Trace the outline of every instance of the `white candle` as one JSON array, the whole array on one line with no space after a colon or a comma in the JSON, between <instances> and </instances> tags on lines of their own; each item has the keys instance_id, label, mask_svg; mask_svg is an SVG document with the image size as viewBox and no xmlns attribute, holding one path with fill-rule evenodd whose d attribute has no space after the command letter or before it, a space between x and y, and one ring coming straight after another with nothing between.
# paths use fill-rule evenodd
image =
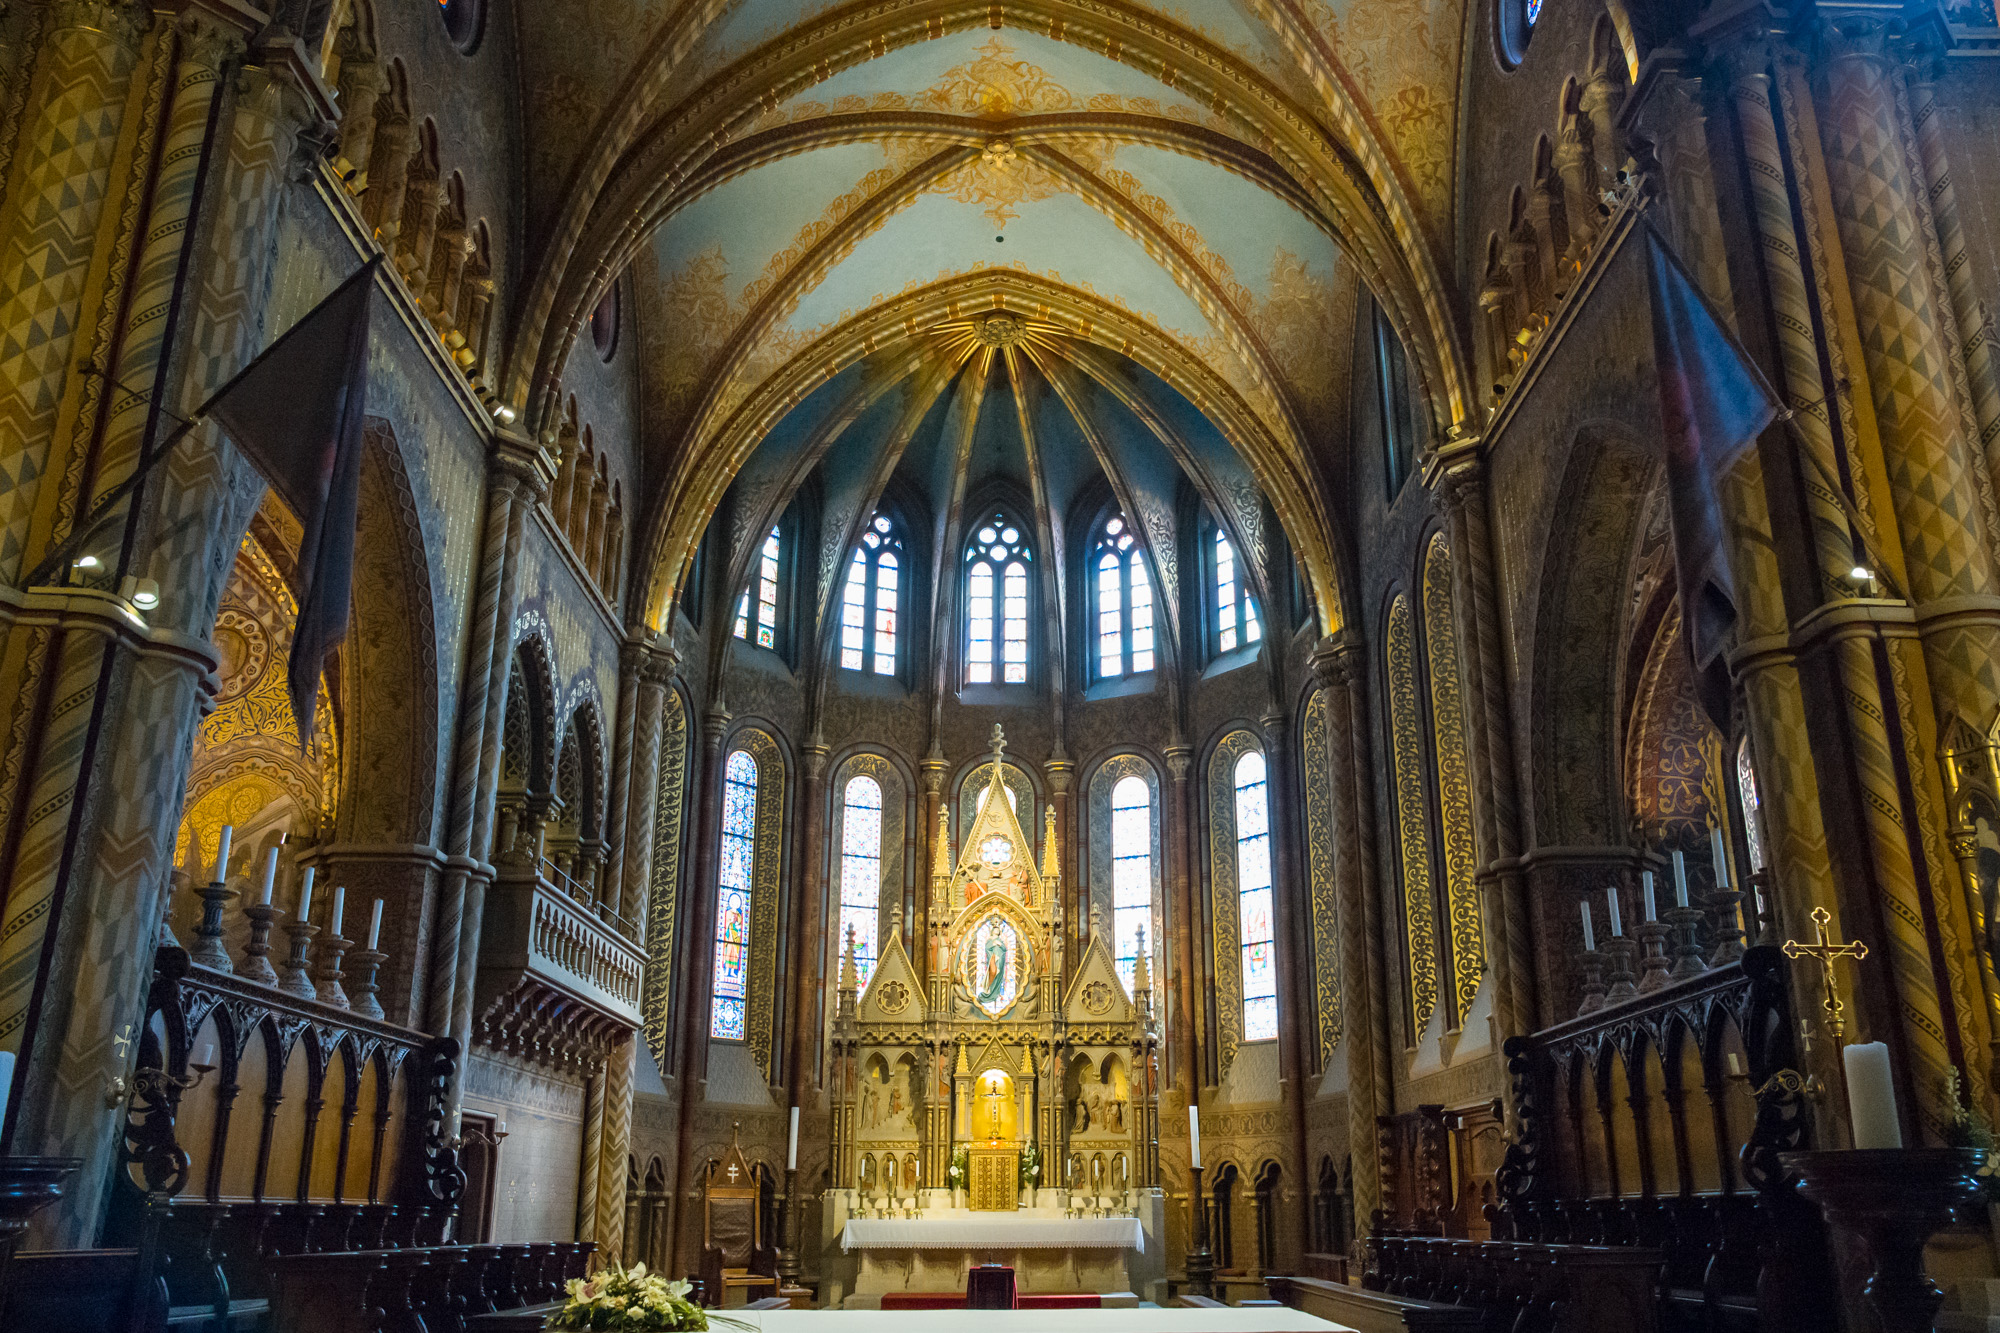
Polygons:
<instances>
[{"instance_id":1,"label":"white candle","mask_svg":"<svg viewBox=\"0 0 2000 1333\"><path fill-rule=\"evenodd\" d=\"M1612 937L1622 937L1622 920L1617 885L1611 884L1606 889L1609 911L1609 919Z\"/></svg>"},{"instance_id":2,"label":"white candle","mask_svg":"<svg viewBox=\"0 0 2000 1333\"><path fill-rule=\"evenodd\" d=\"M1595 951L1596 947L1589 902L1585 900L1580 903L1583 933L1586 951Z\"/></svg>"},{"instance_id":3,"label":"white candle","mask_svg":"<svg viewBox=\"0 0 2000 1333\"><path fill-rule=\"evenodd\" d=\"M220 832L213 882L221 882L226 880L228 863L233 835L233 825L223 825Z\"/></svg>"},{"instance_id":4,"label":"white candle","mask_svg":"<svg viewBox=\"0 0 2000 1333\"><path fill-rule=\"evenodd\" d=\"M381 899L375 899L372 906L369 932L366 947L367 951L373 952L377 950L382 916L382 903Z\"/></svg>"},{"instance_id":5,"label":"white candle","mask_svg":"<svg viewBox=\"0 0 2000 1333\"><path fill-rule=\"evenodd\" d=\"M1671 854L1675 880L1676 906L1683 909L1688 907L1688 894L1684 853L1676 848Z\"/></svg>"},{"instance_id":6,"label":"white candle","mask_svg":"<svg viewBox=\"0 0 2000 1333\"><path fill-rule=\"evenodd\" d=\"M1192 1104L1188 1108L1189 1112L1191 1147L1191 1167L1199 1170L1202 1164L1201 1155L1199 1117L1198 1107Z\"/></svg>"},{"instance_id":7,"label":"white candle","mask_svg":"<svg viewBox=\"0 0 2000 1333\"><path fill-rule=\"evenodd\" d=\"M309 919L315 869L309 866L304 869L301 882L297 913L298 919L303 921Z\"/></svg>"},{"instance_id":8,"label":"white candle","mask_svg":"<svg viewBox=\"0 0 2000 1333\"><path fill-rule=\"evenodd\" d=\"M1900 1149L1903 1141L1897 1110L1888 1049L1884 1043L1850 1044L1843 1049L1855 1149Z\"/></svg>"},{"instance_id":9,"label":"white candle","mask_svg":"<svg viewBox=\"0 0 2000 1333\"><path fill-rule=\"evenodd\" d=\"M495 1129L495 1133L496 1137L507 1134L507 1123L504 1119L500 1119L496 1122Z\"/></svg>"},{"instance_id":10,"label":"white candle","mask_svg":"<svg viewBox=\"0 0 2000 1333\"><path fill-rule=\"evenodd\" d=\"M1657 915L1654 874L1649 870L1641 872L1641 881L1646 923L1657 922Z\"/></svg>"},{"instance_id":11,"label":"white candle","mask_svg":"<svg viewBox=\"0 0 2000 1333\"><path fill-rule=\"evenodd\" d=\"M267 907L271 905L279 857L280 848L275 845L268 850L266 863L261 888L260 903Z\"/></svg>"},{"instance_id":12,"label":"white candle","mask_svg":"<svg viewBox=\"0 0 2000 1333\"><path fill-rule=\"evenodd\" d=\"M787 1170L796 1170L799 1121L799 1106L792 1106L790 1113L790 1122L787 1158Z\"/></svg>"},{"instance_id":13,"label":"white candle","mask_svg":"<svg viewBox=\"0 0 2000 1333\"><path fill-rule=\"evenodd\" d=\"M13 1052L0 1051L0 1124L4 1124L10 1096L15 1066L16 1056Z\"/></svg>"},{"instance_id":14,"label":"white candle","mask_svg":"<svg viewBox=\"0 0 2000 1333\"><path fill-rule=\"evenodd\" d=\"M1723 833L1720 827L1711 827L1710 838L1717 891L1726 891L1731 888L1728 861Z\"/></svg>"},{"instance_id":15,"label":"white candle","mask_svg":"<svg viewBox=\"0 0 2000 1333\"><path fill-rule=\"evenodd\" d=\"M213 1068L216 1064L216 1048L214 1042L206 1042L196 1051L192 1063L196 1068Z\"/></svg>"},{"instance_id":16,"label":"white candle","mask_svg":"<svg viewBox=\"0 0 2000 1333\"><path fill-rule=\"evenodd\" d=\"M336 939L340 937L344 908L344 886L337 886L334 893L328 929L329 936Z\"/></svg>"}]
</instances>

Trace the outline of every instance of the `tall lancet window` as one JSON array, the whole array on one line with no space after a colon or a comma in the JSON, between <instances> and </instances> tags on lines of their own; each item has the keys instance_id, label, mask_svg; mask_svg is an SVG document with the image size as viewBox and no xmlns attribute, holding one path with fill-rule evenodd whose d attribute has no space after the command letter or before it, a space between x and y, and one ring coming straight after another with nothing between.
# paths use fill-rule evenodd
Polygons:
<instances>
[{"instance_id":1,"label":"tall lancet window","mask_svg":"<svg viewBox=\"0 0 2000 1333\"><path fill-rule=\"evenodd\" d=\"M1021 527L1002 512L993 512L976 529L965 553L966 589L965 684L1025 684L1028 680L1028 627L1032 552Z\"/></svg>"},{"instance_id":2,"label":"tall lancet window","mask_svg":"<svg viewBox=\"0 0 2000 1333\"><path fill-rule=\"evenodd\" d=\"M1097 632L1097 678L1108 679L1151 671L1155 664L1154 614L1153 597L1141 548L1124 517L1114 514L1101 526L1092 553Z\"/></svg>"},{"instance_id":3,"label":"tall lancet window","mask_svg":"<svg viewBox=\"0 0 2000 1333\"><path fill-rule=\"evenodd\" d=\"M746 1036L751 910L757 805L758 770L756 762L746 750L733 751L726 761L718 884L711 1037L741 1042Z\"/></svg>"},{"instance_id":4,"label":"tall lancet window","mask_svg":"<svg viewBox=\"0 0 2000 1333\"><path fill-rule=\"evenodd\" d=\"M844 955L851 932L859 983L865 988L878 956L877 940L881 887L883 800L882 788L874 778L859 774L848 781L843 798L841 869L841 900L839 948Z\"/></svg>"},{"instance_id":5,"label":"tall lancet window","mask_svg":"<svg viewBox=\"0 0 2000 1333\"><path fill-rule=\"evenodd\" d=\"M1219 525L1214 528L1211 550L1211 614L1216 652L1225 654L1261 641L1262 633L1257 608L1251 594L1245 571L1224 531Z\"/></svg>"},{"instance_id":6,"label":"tall lancet window","mask_svg":"<svg viewBox=\"0 0 2000 1333\"><path fill-rule=\"evenodd\" d=\"M1234 796L1238 879L1239 935L1242 962L1244 1041L1273 1040L1278 1035L1273 922L1271 852L1266 761L1261 753L1253 751L1243 754L1236 764Z\"/></svg>"},{"instance_id":7,"label":"tall lancet window","mask_svg":"<svg viewBox=\"0 0 2000 1333\"><path fill-rule=\"evenodd\" d=\"M782 543L780 527L774 526L766 537L757 561L751 585L740 597L733 629L734 637L755 642L758 647L773 649L777 648ZM754 640L750 640L753 592L755 596Z\"/></svg>"},{"instance_id":8,"label":"tall lancet window","mask_svg":"<svg viewBox=\"0 0 2000 1333\"><path fill-rule=\"evenodd\" d=\"M1149 929L1152 906L1152 825L1151 792L1144 778L1127 775L1114 786L1111 799L1111 845L1113 893L1113 930L1116 966L1129 994L1134 980L1142 930Z\"/></svg>"},{"instance_id":9,"label":"tall lancet window","mask_svg":"<svg viewBox=\"0 0 2000 1333\"><path fill-rule=\"evenodd\" d=\"M843 595L841 630L841 667L887 677L896 673L902 562L902 548L890 519L878 514L872 521L852 555Z\"/></svg>"}]
</instances>

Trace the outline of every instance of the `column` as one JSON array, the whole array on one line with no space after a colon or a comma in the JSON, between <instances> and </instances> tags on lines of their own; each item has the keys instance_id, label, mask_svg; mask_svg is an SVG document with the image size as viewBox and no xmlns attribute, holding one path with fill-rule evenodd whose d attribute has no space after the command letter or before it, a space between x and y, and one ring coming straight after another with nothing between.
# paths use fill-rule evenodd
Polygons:
<instances>
[{"instance_id":1,"label":"column","mask_svg":"<svg viewBox=\"0 0 2000 1333\"><path fill-rule=\"evenodd\" d=\"M624 1253L632 1114L638 1043L636 1034L630 1034L612 1048L607 1057L603 1074L602 1144L598 1157L595 1236L599 1244L602 1263L632 1264L639 1256Z\"/></svg>"},{"instance_id":2,"label":"column","mask_svg":"<svg viewBox=\"0 0 2000 1333\"><path fill-rule=\"evenodd\" d=\"M377 240L387 250L393 250L402 225L410 161L414 145L415 129L406 110L391 103L383 106L378 113L376 132L371 151L371 168L368 186L362 201L364 219L374 230Z\"/></svg>"},{"instance_id":3,"label":"column","mask_svg":"<svg viewBox=\"0 0 2000 1333\"><path fill-rule=\"evenodd\" d=\"M1169 982L1169 1081L1182 1086L1188 1105L1196 1104L1202 1080L1200 1059L1205 1013L1194 1001L1198 941L1204 934L1193 872L1193 805L1189 779L1192 767L1192 748L1177 742L1162 750L1170 776L1163 806L1162 848L1167 861L1166 890L1173 920L1168 928L1175 954Z\"/></svg>"},{"instance_id":4,"label":"column","mask_svg":"<svg viewBox=\"0 0 2000 1333\"><path fill-rule=\"evenodd\" d=\"M647 928L660 774L665 693L675 659L672 649L648 644L641 662L633 724L632 776L627 796L619 910L643 939Z\"/></svg>"},{"instance_id":5,"label":"column","mask_svg":"<svg viewBox=\"0 0 2000 1333\"><path fill-rule=\"evenodd\" d=\"M1279 999L1281 1075L1292 1123L1295 1170L1302 1179L1308 1169L1307 1094L1312 1064L1307 1058L1307 1034L1316 1032L1310 949L1300 927L1311 911L1307 874L1299 849L1302 838L1301 806L1296 778L1297 734L1284 712L1275 709L1262 717L1267 767L1267 807L1271 826L1274 864L1275 960L1283 989ZM1303 1190L1292 1191L1301 1204L1297 1224L1309 1231L1309 1195ZM1280 909L1277 894L1282 890L1285 901Z\"/></svg>"},{"instance_id":6,"label":"column","mask_svg":"<svg viewBox=\"0 0 2000 1333\"><path fill-rule=\"evenodd\" d=\"M677 1264L695 1248L687 1208L692 1168L694 1120L704 1097L709 1024L707 998L712 988L722 775L722 750L731 718L727 710L715 704L704 717L702 756L692 780L701 784L692 837L696 849L695 873L690 877L686 965L679 969L679 1000L670 1011L684 1016L672 1063L681 1096L675 1175L676 1200L670 1252Z\"/></svg>"},{"instance_id":7,"label":"column","mask_svg":"<svg viewBox=\"0 0 2000 1333\"><path fill-rule=\"evenodd\" d=\"M799 839L794 850L793 890L788 931L793 986L790 1001L791 1046L788 1064L778 1079L790 1091L790 1105L811 1106L813 1046L821 1028L819 1009L823 988L825 921L822 905L826 891L826 818L829 751L816 721L801 754ZM925 955L924 914L920 908L907 948L914 960Z\"/></svg>"},{"instance_id":8,"label":"column","mask_svg":"<svg viewBox=\"0 0 2000 1333\"><path fill-rule=\"evenodd\" d=\"M612 736L612 756L606 787L602 828L607 847L609 869L599 881L598 898L615 914L623 917L626 841L630 828L628 805L635 776L635 748L640 720L638 716L638 695L643 643L636 637L628 637L620 651L619 687Z\"/></svg>"},{"instance_id":9,"label":"column","mask_svg":"<svg viewBox=\"0 0 2000 1333\"><path fill-rule=\"evenodd\" d=\"M375 143L379 100L387 85L386 72L378 61L364 56L355 48L350 29L339 38L343 49L338 83L342 113L338 151L358 177L368 172Z\"/></svg>"}]
</instances>

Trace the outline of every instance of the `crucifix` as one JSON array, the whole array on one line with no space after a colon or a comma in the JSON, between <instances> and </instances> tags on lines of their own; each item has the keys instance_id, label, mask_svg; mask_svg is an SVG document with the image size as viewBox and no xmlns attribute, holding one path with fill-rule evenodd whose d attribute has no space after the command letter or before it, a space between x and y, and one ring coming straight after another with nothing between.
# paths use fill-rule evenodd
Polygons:
<instances>
[{"instance_id":1,"label":"crucifix","mask_svg":"<svg viewBox=\"0 0 2000 1333\"><path fill-rule=\"evenodd\" d=\"M1837 958L1848 957L1858 960L1866 958L1869 950L1862 941L1835 942L1828 933L1831 915L1824 907L1815 907L1810 914L1816 932L1816 941L1810 945L1790 940L1784 942L1782 949L1787 958L1811 957L1820 964L1822 971L1823 999L1822 1004L1827 1016L1828 1028L1837 1047L1844 1032L1844 1006L1839 996L1834 973L1834 963Z\"/></svg>"}]
</instances>

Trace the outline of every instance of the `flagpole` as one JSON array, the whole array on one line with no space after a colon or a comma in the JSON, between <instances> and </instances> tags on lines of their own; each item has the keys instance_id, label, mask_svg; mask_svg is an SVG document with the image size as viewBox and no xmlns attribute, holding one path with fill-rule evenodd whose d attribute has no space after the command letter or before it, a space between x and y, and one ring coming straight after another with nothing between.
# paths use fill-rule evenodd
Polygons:
<instances>
[{"instance_id":1,"label":"flagpole","mask_svg":"<svg viewBox=\"0 0 2000 1333\"><path fill-rule=\"evenodd\" d=\"M116 506L136 491L159 463L169 456L174 447L205 423L209 410L266 359L290 334L289 328L202 402L166 439L144 454L132 473L111 489L71 531L34 568L22 585L26 589L43 584L65 565L89 539ZM314 307L314 311L332 301L354 283L372 278L381 265L381 256L375 256ZM312 312L293 325L294 329L311 317Z\"/></svg>"}]
</instances>

